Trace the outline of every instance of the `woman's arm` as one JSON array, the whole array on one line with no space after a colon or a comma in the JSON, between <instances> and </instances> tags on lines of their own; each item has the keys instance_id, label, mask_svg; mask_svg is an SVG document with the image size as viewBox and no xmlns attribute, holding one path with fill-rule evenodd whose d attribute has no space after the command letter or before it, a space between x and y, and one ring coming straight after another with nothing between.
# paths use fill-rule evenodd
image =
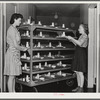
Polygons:
<instances>
[{"instance_id":1,"label":"woman's arm","mask_svg":"<svg viewBox=\"0 0 100 100\"><path fill-rule=\"evenodd\" d=\"M15 41L17 40L14 40L14 44L15 48L21 51L27 51L28 48L24 47L25 46L21 46Z\"/></svg>"},{"instance_id":2,"label":"woman's arm","mask_svg":"<svg viewBox=\"0 0 100 100\"><path fill-rule=\"evenodd\" d=\"M16 48L21 51L27 51L29 49L25 47L24 46L16 45L15 45L15 49Z\"/></svg>"},{"instance_id":3,"label":"woman's arm","mask_svg":"<svg viewBox=\"0 0 100 100\"><path fill-rule=\"evenodd\" d=\"M70 41L76 46L77 45L74 41ZM63 36L67 39L69 40L71 40L67 38L70 36Z\"/></svg>"},{"instance_id":4,"label":"woman's arm","mask_svg":"<svg viewBox=\"0 0 100 100\"><path fill-rule=\"evenodd\" d=\"M70 41L76 46L77 45L74 41Z\"/></svg>"},{"instance_id":5,"label":"woman's arm","mask_svg":"<svg viewBox=\"0 0 100 100\"><path fill-rule=\"evenodd\" d=\"M75 44L80 46L81 45L79 41L70 36L67 37L68 39L69 40Z\"/></svg>"},{"instance_id":6,"label":"woman's arm","mask_svg":"<svg viewBox=\"0 0 100 100\"><path fill-rule=\"evenodd\" d=\"M81 46L84 42L86 38L86 37L81 38L83 39L77 40L70 36L66 37L72 42L79 46Z\"/></svg>"}]
</instances>

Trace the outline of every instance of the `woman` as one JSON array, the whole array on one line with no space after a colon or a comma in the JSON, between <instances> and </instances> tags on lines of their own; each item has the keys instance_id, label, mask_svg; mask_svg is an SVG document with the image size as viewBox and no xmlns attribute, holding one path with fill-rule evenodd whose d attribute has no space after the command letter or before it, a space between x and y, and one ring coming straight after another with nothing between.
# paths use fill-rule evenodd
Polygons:
<instances>
[{"instance_id":1,"label":"woman","mask_svg":"<svg viewBox=\"0 0 100 100\"><path fill-rule=\"evenodd\" d=\"M74 59L72 65L72 70L76 72L77 77L78 87L75 89L71 91L83 92L84 78L84 73L85 73L87 69L86 70L87 62L87 56L86 58L87 54L86 56L87 49L86 49L88 45L88 29L87 25L83 24L81 24L80 23L79 28L78 30L81 35L80 36L78 40L77 40L70 36L65 36L66 38L75 44L76 48Z\"/></svg>"},{"instance_id":2,"label":"woman","mask_svg":"<svg viewBox=\"0 0 100 100\"><path fill-rule=\"evenodd\" d=\"M17 25L18 27L21 23L21 19L22 21L23 17L22 15L18 13L15 13L11 16L10 23L11 24L7 31L7 41L8 47L5 57L5 62L4 75L8 75L8 81L7 83L8 87L8 91L11 92L15 92L15 77L21 74L21 66L20 55L20 51L26 51L29 49L23 46L18 45L20 44L20 35L17 29Z\"/></svg>"}]
</instances>

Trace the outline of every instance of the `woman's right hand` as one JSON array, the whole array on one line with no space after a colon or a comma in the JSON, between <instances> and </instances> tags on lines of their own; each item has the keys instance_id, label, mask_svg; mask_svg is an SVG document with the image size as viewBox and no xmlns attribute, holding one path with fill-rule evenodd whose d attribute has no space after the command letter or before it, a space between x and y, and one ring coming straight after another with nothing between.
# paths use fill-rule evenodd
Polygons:
<instances>
[{"instance_id":1,"label":"woman's right hand","mask_svg":"<svg viewBox=\"0 0 100 100\"><path fill-rule=\"evenodd\" d=\"M70 40L73 38L71 36L67 36L67 39Z\"/></svg>"},{"instance_id":2,"label":"woman's right hand","mask_svg":"<svg viewBox=\"0 0 100 100\"><path fill-rule=\"evenodd\" d=\"M21 47L22 49L22 51L27 51L28 48L27 48L23 46Z\"/></svg>"},{"instance_id":3,"label":"woman's right hand","mask_svg":"<svg viewBox=\"0 0 100 100\"><path fill-rule=\"evenodd\" d=\"M64 35L60 36L63 37L67 39L67 36L62 36Z\"/></svg>"},{"instance_id":4,"label":"woman's right hand","mask_svg":"<svg viewBox=\"0 0 100 100\"><path fill-rule=\"evenodd\" d=\"M29 54L31 54L31 52L30 48L25 47L21 47L23 48L23 51L28 51Z\"/></svg>"}]
</instances>

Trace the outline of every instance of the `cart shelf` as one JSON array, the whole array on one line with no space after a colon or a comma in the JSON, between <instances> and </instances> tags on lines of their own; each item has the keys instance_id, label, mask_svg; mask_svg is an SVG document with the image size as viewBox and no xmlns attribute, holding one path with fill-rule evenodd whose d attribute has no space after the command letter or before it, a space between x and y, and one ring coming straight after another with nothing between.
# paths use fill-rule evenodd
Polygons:
<instances>
[{"instance_id":1,"label":"cart shelf","mask_svg":"<svg viewBox=\"0 0 100 100\"><path fill-rule=\"evenodd\" d=\"M65 76L55 76L55 78L45 77L45 79L44 80L34 79L34 75L40 75L49 73L51 74L57 72L61 72L71 70L71 65L75 48L75 47L72 42L71 42L65 38L61 37L60 37L59 33L61 34L64 32L69 35L73 33L74 36L73 30L66 28L58 27L54 27L50 25L41 25L35 24L33 25L22 25L19 27L18 28L21 35L21 45L23 45L27 47L26 45L27 43L30 49L30 53L29 55L27 51L25 52L21 52L22 72L22 73L19 78L18 76L16 79L16 83L17 83L31 87L41 85L65 80L75 78L75 76L71 73ZM59 62L66 65L66 66L56 65L56 67L49 67L44 64L45 63L49 63L46 65L50 65L59 64ZM28 68L29 69L24 69L24 65L27 64ZM40 67L36 68L33 66L42 66L43 68L42 70ZM28 81L26 81L27 77L29 78ZM76 38L75 35L74 38ZM53 43L48 43L51 42ZM24 81L23 79L24 77ZM42 32L44 33L41 33Z\"/></svg>"},{"instance_id":2,"label":"cart shelf","mask_svg":"<svg viewBox=\"0 0 100 100\"><path fill-rule=\"evenodd\" d=\"M50 83L55 82L61 81L73 78L75 78L75 76L73 75L69 75L65 77L59 77L51 79L53 78L49 79L47 79L44 81L39 80L27 82L24 82L19 79L16 79L16 82L30 87L41 85Z\"/></svg>"},{"instance_id":3,"label":"cart shelf","mask_svg":"<svg viewBox=\"0 0 100 100\"><path fill-rule=\"evenodd\" d=\"M47 68L43 70L37 69L33 70L32 74L42 73L49 72L57 71L62 70L70 69L72 67L64 67L66 68L60 67L62 68L54 68L56 69L52 68ZM21 72L25 73L30 74L30 71L26 71L24 70Z\"/></svg>"},{"instance_id":4,"label":"cart shelf","mask_svg":"<svg viewBox=\"0 0 100 100\"><path fill-rule=\"evenodd\" d=\"M41 62L52 61L56 61L65 60L74 59L71 57L69 58L64 58L52 59L53 58L49 59L40 59L40 58L32 60L32 62ZM30 62L30 60L25 59L21 59L22 62Z\"/></svg>"}]
</instances>

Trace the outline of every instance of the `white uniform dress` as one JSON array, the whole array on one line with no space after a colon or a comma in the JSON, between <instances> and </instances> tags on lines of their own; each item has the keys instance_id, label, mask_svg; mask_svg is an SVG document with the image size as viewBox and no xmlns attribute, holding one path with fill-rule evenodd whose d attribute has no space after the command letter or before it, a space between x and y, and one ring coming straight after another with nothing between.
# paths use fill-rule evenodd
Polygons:
<instances>
[{"instance_id":1,"label":"white uniform dress","mask_svg":"<svg viewBox=\"0 0 100 100\"><path fill-rule=\"evenodd\" d=\"M21 68L20 54L20 50L18 50L15 46L15 44L18 44L19 46L20 42L20 35L17 29L11 25L8 29L7 34L7 42L8 46L9 46L5 55L5 64L4 71L4 75L16 75L17 76L21 74L22 73Z\"/></svg>"}]
</instances>

